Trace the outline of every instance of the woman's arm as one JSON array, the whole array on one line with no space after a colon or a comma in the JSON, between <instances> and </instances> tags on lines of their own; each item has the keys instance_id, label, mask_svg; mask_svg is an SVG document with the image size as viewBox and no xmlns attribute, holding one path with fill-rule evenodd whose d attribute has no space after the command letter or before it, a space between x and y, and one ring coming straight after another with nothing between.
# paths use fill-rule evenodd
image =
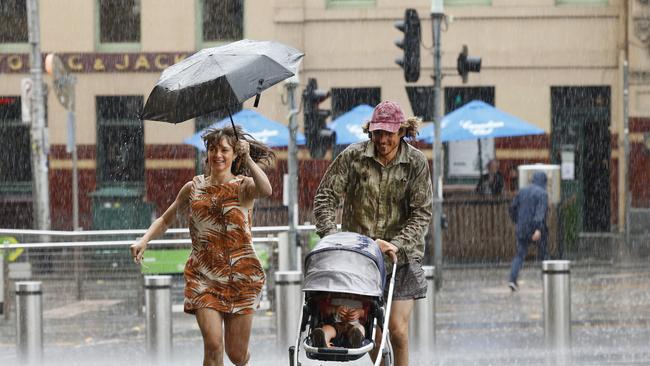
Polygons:
<instances>
[{"instance_id":1,"label":"woman's arm","mask_svg":"<svg viewBox=\"0 0 650 366\"><path fill-rule=\"evenodd\" d=\"M241 201L251 204L254 199L258 198L269 197L272 193L272 186L267 176L260 166L250 157L250 146L248 142L243 140L239 140L237 148L237 152L250 171L251 177L245 178L240 191L240 195Z\"/></svg>"},{"instance_id":2,"label":"woman's arm","mask_svg":"<svg viewBox=\"0 0 650 366\"><path fill-rule=\"evenodd\" d=\"M135 263L141 263L144 252L145 251L149 241L165 233L168 228L174 221L178 212L185 210L189 207L189 198L192 182L188 182L180 190L175 200L160 217L155 220L150 226L144 235L135 243L131 245L130 250Z\"/></svg>"}]
</instances>

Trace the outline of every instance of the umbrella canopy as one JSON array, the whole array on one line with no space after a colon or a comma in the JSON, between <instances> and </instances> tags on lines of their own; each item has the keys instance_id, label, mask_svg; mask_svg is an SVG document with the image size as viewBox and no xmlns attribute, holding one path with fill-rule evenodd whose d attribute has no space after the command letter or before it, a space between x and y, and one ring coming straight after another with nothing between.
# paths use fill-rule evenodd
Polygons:
<instances>
[{"instance_id":1,"label":"umbrella canopy","mask_svg":"<svg viewBox=\"0 0 650 366\"><path fill-rule=\"evenodd\" d=\"M289 141L289 129L285 125L267 118L264 116L250 109L245 109L233 115L233 118L236 124L240 125L243 129L257 140L265 144L270 147L283 147L288 145ZM214 123L184 140L185 144L192 145L205 152L205 146L201 137L205 131L211 128L222 128L230 124L230 118L225 118ZM305 144L305 138L303 134L299 132L297 134L297 144Z\"/></svg>"},{"instance_id":2,"label":"umbrella canopy","mask_svg":"<svg viewBox=\"0 0 650 366\"><path fill-rule=\"evenodd\" d=\"M508 137L544 134L544 130L528 123L518 118L500 110L482 101L474 100L446 115L442 118L441 133L441 137L444 142L451 141L474 140L487 138ZM429 124L420 130L420 134L418 140L429 143L433 143L433 124Z\"/></svg>"},{"instance_id":3,"label":"umbrella canopy","mask_svg":"<svg viewBox=\"0 0 650 366\"><path fill-rule=\"evenodd\" d=\"M140 117L142 119L177 123L221 109L234 107L275 84L296 74L302 55L300 51L277 42L267 41L255 41L246 39L217 47L204 49L183 60L165 69L148 98Z\"/></svg>"},{"instance_id":4,"label":"umbrella canopy","mask_svg":"<svg viewBox=\"0 0 650 366\"><path fill-rule=\"evenodd\" d=\"M362 127L363 124L371 119L374 108L366 104L362 104L341 115L330 123L329 128L336 132L336 144L341 145L345 145L367 140L368 140L368 134L363 132Z\"/></svg>"}]
</instances>

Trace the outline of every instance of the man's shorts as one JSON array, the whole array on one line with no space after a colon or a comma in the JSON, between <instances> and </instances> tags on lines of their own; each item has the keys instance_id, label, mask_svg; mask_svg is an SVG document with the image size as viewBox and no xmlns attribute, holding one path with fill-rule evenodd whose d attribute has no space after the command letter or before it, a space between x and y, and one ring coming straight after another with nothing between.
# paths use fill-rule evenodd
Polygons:
<instances>
[{"instance_id":1,"label":"man's shorts","mask_svg":"<svg viewBox=\"0 0 650 366\"><path fill-rule=\"evenodd\" d=\"M393 300L415 300L425 298L427 293L427 288L426 277L420 261L419 259L409 259L409 264L398 264L393 294ZM386 274L386 287L384 291L384 298L386 299L388 295L390 280L392 272Z\"/></svg>"}]
</instances>

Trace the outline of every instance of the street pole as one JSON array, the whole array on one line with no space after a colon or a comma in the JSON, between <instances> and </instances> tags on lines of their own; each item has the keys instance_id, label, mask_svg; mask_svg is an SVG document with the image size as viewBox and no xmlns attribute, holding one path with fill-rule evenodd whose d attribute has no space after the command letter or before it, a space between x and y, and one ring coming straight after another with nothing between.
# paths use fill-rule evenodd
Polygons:
<instances>
[{"instance_id":1,"label":"street pole","mask_svg":"<svg viewBox=\"0 0 650 366\"><path fill-rule=\"evenodd\" d=\"M72 186L73 230L77 231L81 229L79 225L79 211L78 188L78 160L76 144L76 131L75 112L71 108L68 112L68 128L69 138L68 149L72 159Z\"/></svg>"},{"instance_id":2,"label":"street pole","mask_svg":"<svg viewBox=\"0 0 650 366\"><path fill-rule=\"evenodd\" d=\"M442 155L441 128L441 83L442 79L441 64L441 23L444 17L443 4L442 0L432 0L431 14L433 38L433 60L434 64L433 87L433 107L434 133L433 156L434 161L432 177L433 189L433 219L429 230L433 239L434 249L434 278L436 291L440 289L442 284L442 234L441 230L442 210L443 197L442 192Z\"/></svg>"},{"instance_id":3,"label":"street pole","mask_svg":"<svg viewBox=\"0 0 650 366\"><path fill-rule=\"evenodd\" d=\"M625 206L624 231L625 249L630 248L630 219L631 197L629 178L630 154L629 131L629 68L628 61L625 59L623 70L623 100L624 138L624 190Z\"/></svg>"},{"instance_id":4,"label":"street pole","mask_svg":"<svg viewBox=\"0 0 650 366\"><path fill-rule=\"evenodd\" d=\"M75 101L76 77L69 72L57 55L50 53L45 58L45 69L48 74L54 75L53 86L60 103L67 111L67 139L66 152L71 154L72 162L72 202L73 224L73 230L80 230L79 221L78 181L78 164L76 142Z\"/></svg>"},{"instance_id":5,"label":"street pole","mask_svg":"<svg viewBox=\"0 0 650 366\"><path fill-rule=\"evenodd\" d=\"M31 47L30 56L30 72L33 84L32 116L31 129L31 157L33 177L33 198L34 216L37 228L41 230L50 230L50 224L48 167L46 151L44 101L43 94L42 61L40 47L40 34L38 0L27 0L29 42Z\"/></svg>"},{"instance_id":6,"label":"street pole","mask_svg":"<svg viewBox=\"0 0 650 366\"><path fill-rule=\"evenodd\" d=\"M288 223L289 269L294 270L298 270L297 245L298 203L297 197L298 183L298 165L296 135L297 137L297 123L296 116L298 112L295 101L295 91L298 86L298 78L297 75L287 80L286 85L290 110L289 115L289 130L288 159L287 157L288 165Z\"/></svg>"}]
</instances>

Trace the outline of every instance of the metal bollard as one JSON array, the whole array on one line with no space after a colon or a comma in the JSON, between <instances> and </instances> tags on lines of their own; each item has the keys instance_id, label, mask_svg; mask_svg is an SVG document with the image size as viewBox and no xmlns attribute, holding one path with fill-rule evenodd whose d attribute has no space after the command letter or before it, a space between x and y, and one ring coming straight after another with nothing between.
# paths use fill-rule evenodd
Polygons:
<instances>
[{"instance_id":1,"label":"metal bollard","mask_svg":"<svg viewBox=\"0 0 650 366\"><path fill-rule=\"evenodd\" d=\"M39 365L42 363L43 349L42 306L42 294L40 281L26 281L15 283L16 307L16 334L18 359L21 364L34 365Z\"/></svg>"},{"instance_id":2,"label":"metal bollard","mask_svg":"<svg viewBox=\"0 0 650 366\"><path fill-rule=\"evenodd\" d=\"M427 294L425 299L416 300L414 306L409 328L410 330L409 340L413 350L422 354L428 353L433 351L435 347L435 317L436 313L435 304L435 280L434 276L435 270L435 266L423 266L427 283Z\"/></svg>"},{"instance_id":3,"label":"metal bollard","mask_svg":"<svg viewBox=\"0 0 650 366\"><path fill-rule=\"evenodd\" d=\"M146 338L147 352L153 364L164 364L171 361L172 339L171 293L171 276L165 275L159 276L145 276L145 284Z\"/></svg>"},{"instance_id":4,"label":"metal bollard","mask_svg":"<svg viewBox=\"0 0 650 366\"><path fill-rule=\"evenodd\" d=\"M278 240L278 268L277 266L278 271L287 271L291 269L290 256L289 250L290 252L289 244L288 235L285 231L277 234Z\"/></svg>"},{"instance_id":5,"label":"metal bollard","mask_svg":"<svg viewBox=\"0 0 650 366\"><path fill-rule=\"evenodd\" d=\"M277 339L278 345L284 347L293 344L297 335L300 317L302 312L302 292L301 294L302 274L300 271L277 271L275 274L275 288Z\"/></svg>"},{"instance_id":6,"label":"metal bollard","mask_svg":"<svg viewBox=\"0 0 650 366\"><path fill-rule=\"evenodd\" d=\"M542 262L544 327L545 343L548 350L553 351L565 351L571 348L571 328L570 324L571 318L570 268L570 261L566 260L549 260Z\"/></svg>"}]
</instances>

